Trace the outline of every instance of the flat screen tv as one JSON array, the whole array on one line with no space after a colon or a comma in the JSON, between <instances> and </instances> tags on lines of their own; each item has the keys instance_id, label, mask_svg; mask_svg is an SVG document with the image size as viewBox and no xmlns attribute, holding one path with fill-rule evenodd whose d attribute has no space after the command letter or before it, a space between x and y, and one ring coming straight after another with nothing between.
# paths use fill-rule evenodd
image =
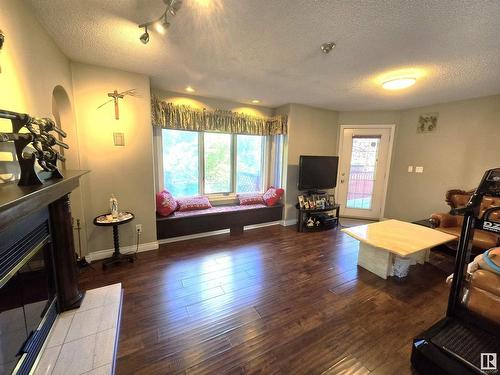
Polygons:
<instances>
[{"instance_id":1,"label":"flat screen tv","mask_svg":"<svg viewBox=\"0 0 500 375\"><path fill-rule=\"evenodd\" d=\"M338 156L309 156L301 155L299 162L299 179L298 190L304 190L315 191L321 189L330 189L336 187L338 166Z\"/></svg>"}]
</instances>

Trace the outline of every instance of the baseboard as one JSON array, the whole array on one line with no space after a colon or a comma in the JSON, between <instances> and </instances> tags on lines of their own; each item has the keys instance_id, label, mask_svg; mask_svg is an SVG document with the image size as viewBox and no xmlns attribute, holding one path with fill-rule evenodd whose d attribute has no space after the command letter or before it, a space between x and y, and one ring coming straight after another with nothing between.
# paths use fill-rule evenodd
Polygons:
<instances>
[{"instance_id":1,"label":"baseboard","mask_svg":"<svg viewBox=\"0 0 500 375\"><path fill-rule=\"evenodd\" d=\"M291 219L289 220L284 220L280 221L280 225L285 226L289 226L296 225L297 223L297 219Z\"/></svg>"},{"instance_id":2,"label":"baseboard","mask_svg":"<svg viewBox=\"0 0 500 375\"><path fill-rule=\"evenodd\" d=\"M181 241L199 238L212 236L229 233L231 231L228 229L225 229L221 230L206 232L189 235L173 237L169 238L163 239L158 240L158 244L163 244Z\"/></svg>"},{"instance_id":3,"label":"baseboard","mask_svg":"<svg viewBox=\"0 0 500 375\"><path fill-rule=\"evenodd\" d=\"M164 244L182 241L193 239L206 237L230 233L230 229L225 229L221 230L199 233L190 235L180 236L158 240L158 244ZM281 224L281 221L272 221L274 222L269 222L256 224L252 225L244 226L244 231L270 226L277 225Z\"/></svg>"},{"instance_id":4,"label":"baseboard","mask_svg":"<svg viewBox=\"0 0 500 375\"><path fill-rule=\"evenodd\" d=\"M274 222L269 222L256 224L247 226L244 226L244 230L250 230L265 227L277 225L280 225L281 221L272 221Z\"/></svg>"},{"instance_id":5,"label":"baseboard","mask_svg":"<svg viewBox=\"0 0 500 375\"><path fill-rule=\"evenodd\" d=\"M133 245L120 247L120 252L124 254L130 253L141 252L149 251L158 249L159 245L158 241L154 241L154 242L139 244L138 251L136 245ZM85 256L85 259L89 262L91 262L111 257L115 249L104 249L106 250L95 251L90 253Z\"/></svg>"}]
</instances>

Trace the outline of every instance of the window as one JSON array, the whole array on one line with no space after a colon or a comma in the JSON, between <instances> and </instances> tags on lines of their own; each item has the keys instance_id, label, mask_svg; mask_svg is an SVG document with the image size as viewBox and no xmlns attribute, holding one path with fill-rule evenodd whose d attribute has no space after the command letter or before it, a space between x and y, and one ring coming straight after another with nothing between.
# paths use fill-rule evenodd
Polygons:
<instances>
[{"instance_id":1,"label":"window","mask_svg":"<svg viewBox=\"0 0 500 375\"><path fill-rule=\"evenodd\" d=\"M197 132L181 131L164 129L162 132L163 154L163 163L164 167L163 172L164 184L165 188L175 196L193 196L200 193L199 184L200 175L199 170L199 137Z\"/></svg>"},{"instance_id":2,"label":"window","mask_svg":"<svg viewBox=\"0 0 500 375\"><path fill-rule=\"evenodd\" d=\"M167 129L162 129L162 147L163 177L164 187L175 196L192 196L200 194L229 195L237 193L262 192L265 186L266 154L266 137L253 135L241 135L218 133L206 133Z\"/></svg>"},{"instance_id":3,"label":"window","mask_svg":"<svg viewBox=\"0 0 500 375\"><path fill-rule=\"evenodd\" d=\"M231 148L232 138L230 134L210 133L203 134L204 142L204 170L205 180L204 193L208 194L219 193L228 193L232 191L232 175Z\"/></svg>"},{"instance_id":4,"label":"window","mask_svg":"<svg viewBox=\"0 0 500 375\"><path fill-rule=\"evenodd\" d=\"M263 184L263 175L262 171L263 163L263 147L264 140L262 136L244 135L237 135L237 157L236 180L236 191L243 193L261 191Z\"/></svg>"}]
</instances>

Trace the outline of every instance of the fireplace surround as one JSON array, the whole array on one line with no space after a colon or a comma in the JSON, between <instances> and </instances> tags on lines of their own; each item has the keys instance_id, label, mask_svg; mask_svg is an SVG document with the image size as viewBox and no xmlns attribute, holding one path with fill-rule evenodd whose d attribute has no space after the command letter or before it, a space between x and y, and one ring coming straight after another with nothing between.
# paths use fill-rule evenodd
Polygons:
<instances>
[{"instance_id":1,"label":"fireplace surround","mask_svg":"<svg viewBox=\"0 0 500 375\"><path fill-rule=\"evenodd\" d=\"M67 171L64 178L51 180L40 186L22 187L12 184L0 185L0 375L9 374L28 374L36 364L43 346L58 313L80 306L84 294L79 290L74 248L69 199L69 193L78 186L80 178L86 171Z\"/></svg>"}]
</instances>

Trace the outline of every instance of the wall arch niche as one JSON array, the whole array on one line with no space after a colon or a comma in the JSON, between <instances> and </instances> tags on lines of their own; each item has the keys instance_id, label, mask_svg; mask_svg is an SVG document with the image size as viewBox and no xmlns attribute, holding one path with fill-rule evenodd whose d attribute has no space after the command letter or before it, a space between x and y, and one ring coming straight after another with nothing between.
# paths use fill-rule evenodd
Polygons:
<instances>
[{"instance_id":1,"label":"wall arch niche","mask_svg":"<svg viewBox=\"0 0 500 375\"><path fill-rule=\"evenodd\" d=\"M61 163L63 176L65 173L64 169L71 170L76 170L80 169L79 147L78 148L77 128L75 122L75 118L69 96L66 91L62 86L58 85L53 89L52 98L52 114L57 126L67 133L67 137L63 138L59 136L60 140L68 144L70 148L66 150L61 147L60 151L66 158L65 162ZM80 236L81 240L79 240L77 231L75 231L75 250L83 255L87 254L85 216L82 190L84 182L81 180L82 186L76 189L70 194L71 210L74 221L74 228L76 229L77 220L79 220L81 229Z\"/></svg>"}]
</instances>

